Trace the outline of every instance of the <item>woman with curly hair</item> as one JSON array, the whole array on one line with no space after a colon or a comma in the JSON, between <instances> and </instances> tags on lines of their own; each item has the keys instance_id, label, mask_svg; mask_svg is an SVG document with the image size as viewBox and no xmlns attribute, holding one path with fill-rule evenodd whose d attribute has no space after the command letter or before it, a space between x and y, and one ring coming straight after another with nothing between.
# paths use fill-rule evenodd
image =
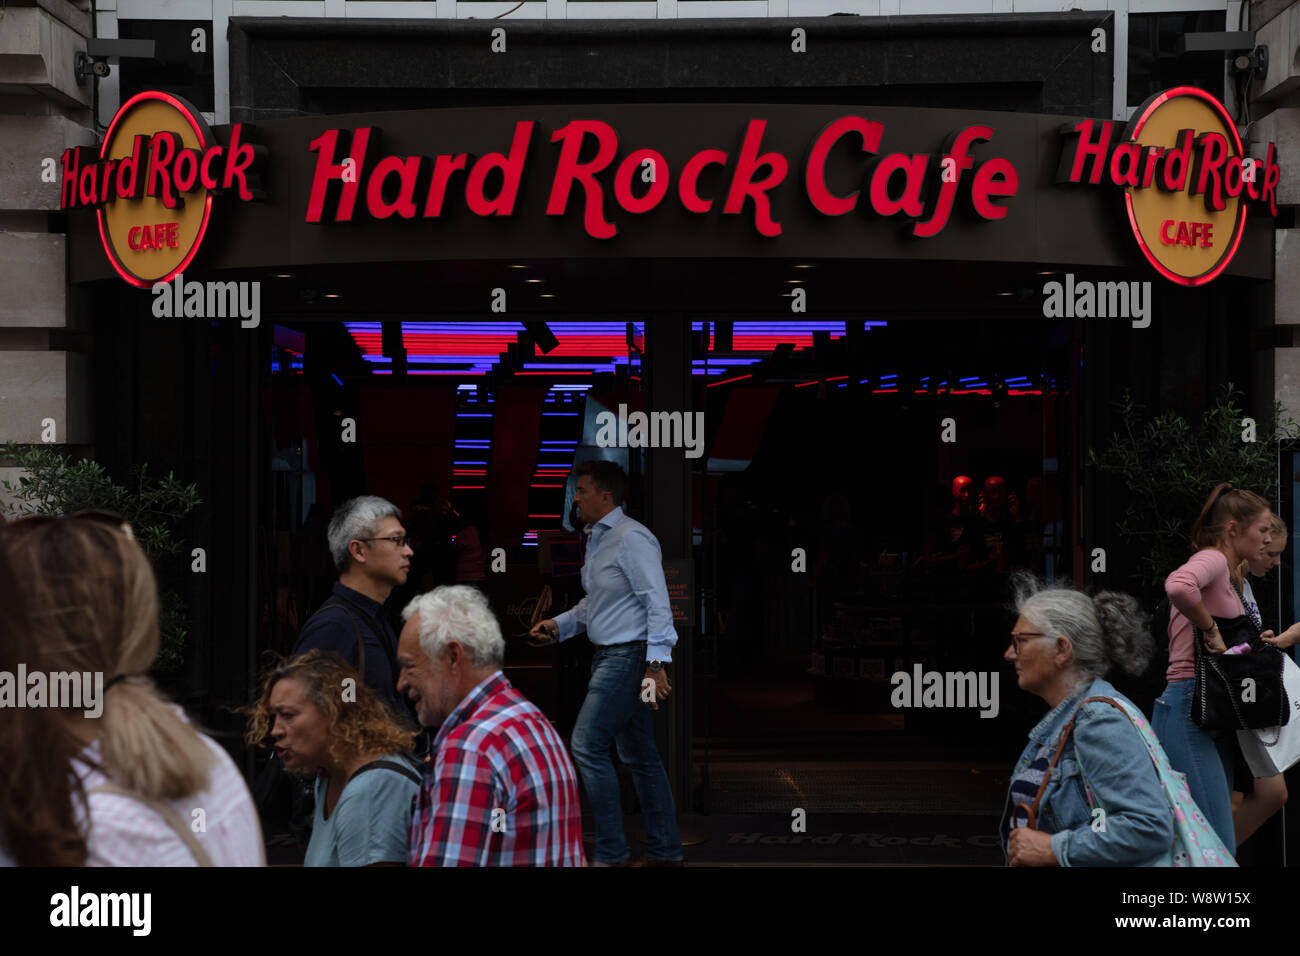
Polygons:
<instances>
[{"instance_id":1,"label":"woman with curly hair","mask_svg":"<svg viewBox=\"0 0 1300 956\"><path fill-rule=\"evenodd\" d=\"M407 860L412 803L419 789L421 765L411 755L413 740L411 732L396 722L385 704L346 662L333 653L313 650L285 661L264 677L258 701L250 708L246 740L252 745L262 745L268 737L286 768L303 776L315 775L315 812L312 833L304 862L308 866L403 866Z\"/></svg>"}]
</instances>

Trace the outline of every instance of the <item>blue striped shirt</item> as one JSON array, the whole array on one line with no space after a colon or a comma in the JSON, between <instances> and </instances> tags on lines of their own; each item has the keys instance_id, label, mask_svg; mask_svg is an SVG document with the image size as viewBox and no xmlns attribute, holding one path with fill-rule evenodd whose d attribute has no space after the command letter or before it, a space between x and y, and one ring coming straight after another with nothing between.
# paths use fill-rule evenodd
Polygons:
<instances>
[{"instance_id":1,"label":"blue striped shirt","mask_svg":"<svg viewBox=\"0 0 1300 956\"><path fill-rule=\"evenodd\" d=\"M587 528L591 534L580 580L587 594L575 607L556 616L560 640L566 640L584 629L593 645L606 646L647 640L646 659L668 662L677 640L658 541L648 528L624 514L620 506Z\"/></svg>"}]
</instances>

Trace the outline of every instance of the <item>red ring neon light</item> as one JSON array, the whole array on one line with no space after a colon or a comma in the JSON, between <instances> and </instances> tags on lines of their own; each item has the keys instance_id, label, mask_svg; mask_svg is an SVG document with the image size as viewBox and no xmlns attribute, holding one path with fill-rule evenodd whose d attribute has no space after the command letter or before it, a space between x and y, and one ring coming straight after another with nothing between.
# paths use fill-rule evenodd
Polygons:
<instances>
[{"instance_id":1,"label":"red ring neon light","mask_svg":"<svg viewBox=\"0 0 1300 956\"><path fill-rule=\"evenodd\" d=\"M1236 197L1238 202L1238 213L1231 246L1211 269L1197 276L1189 277L1177 274L1161 263L1144 240L1135 215L1132 189L1125 189L1126 209L1131 228L1142 252L1154 268L1167 279L1176 283L1194 287L1208 283L1221 274L1234 257L1244 234L1247 205L1243 196ZM1235 126L1223 105L1211 94L1197 87L1180 85L1155 96L1138 117L1131 121L1125 139L1135 141L1145 123L1161 105L1178 96L1190 96L1202 99L1215 110L1231 134L1237 156L1244 158L1244 151Z\"/></svg>"},{"instance_id":2,"label":"red ring neon light","mask_svg":"<svg viewBox=\"0 0 1300 956\"><path fill-rule=\"evenodd\" d=\"M190 250L181 263L164 277L153 280L142 279L129 272L120 260L106 232L103 209L96 210L98 225L101 241L107 257L121 278L132 285L141 288L151 288L156 284L169 282L188 267L200 248L210 217L213 196L209 192L205 198L203 217ZM200 149L206 149L208 145L201 126L188 105L177 97L159 91L144 91L132 97L117 112L110 124L101 147L100 159L107 159L106 154L119 121L138 103L148 100L157 100L169 105L185 118L198 140Z\"/></svg>"}]
</instances>

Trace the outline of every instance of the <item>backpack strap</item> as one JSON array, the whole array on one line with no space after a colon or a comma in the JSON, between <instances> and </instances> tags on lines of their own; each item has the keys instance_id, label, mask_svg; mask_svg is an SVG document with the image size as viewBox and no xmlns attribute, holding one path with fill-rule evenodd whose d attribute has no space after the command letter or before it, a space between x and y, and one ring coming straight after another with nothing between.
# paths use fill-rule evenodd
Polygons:
<instances>
[{"instance_id":1,"label":"backpack strap","mask_svg":"<svg viewBox=\"0 0 1300 956\"><path fill-rule=\"evenodd\" d=\"M333 606L341 607L351 616L358 635L358 644L361 644L360 631L363 621L367 631L374 637L378 645L384 653L388 661L392 678L396 680L399 670L394 649L383 634L373 629L369 621L361 609L345 598L335 595L331 600L322 605L322 609ZM359 673L364 677L364 660L358 666ZM362 656L360 650L357 655Z\"/></svg>"},{"instance_id":2,"label":"backpack strap","mask_svg":"<svg viewBox=\"0 0 1300 956\"><path fill-rule=\"evenodd\" d=\"M422 777L418 771L421 766L414 758L407 755L402 755L402 763L385 759L373 761L359 768L352 776L349 781L366 772L372 770L383 769L397 772L418 785L422 783Z\"/></svg>"},{"instance_id":3,"label":"backpack strap","mask_svg":"<svg viewBox=\"0 0 1300 956\"><path fill-rule=\"evenodd\" d=\"M154 800L112 783L106 783L91 790L90 793L108 793L128 798L144 804L160 816L185 844L198 863L200 867L214 867L212 859L194 834L172 807L160 801Z\"/></svg>"},{"instance_id":4,"label":"backpack strap","mask_svg":"<svg viewBox=\"0 0 1300 956\"><path fill-rule=\"evenodd\" d=\"M322 605L319 610L334 607L343 609L351 620L356 634L356 661L355 666L363 681L365 676L365 663L364 642L358 617L349 604L341 600L334 598Z\"/></svg>"},{"instance_id":5,"label":"backpack strap","mask_svg":"<svg viewBox=\"0 0 1300 956\"><path fill-rule=\"evenodd\" d=\"M1115 700L1102 696L1094 696L1080 702L1060 735L1055 753L1039 787L1032 805L1028 826L1031 829L1035 829L1038 808L1051 775L1067 743L1072 735L1079 712L1083 705L1092 702L1104 702L1116 708L1132 723L1132 718L1124 708ZM1091 789L1083 772L1082 760L1079 760L1081 775L1090 806L1092 805Z\"/></svg>"},{"instance_id":6,"label":"backpack strap","mask_svg":"<svg viewBox=\"0 0 1300 956\"><path fill-rule=\"evenodd\" d=\"M1037 815L1042 798L1054 770L1072 731L1074 722L1073 716L1059 737L1056 749L1041 782L1029 811L1026 827L1032 830L1036 830Z\"/></svg>"}]
</instances>

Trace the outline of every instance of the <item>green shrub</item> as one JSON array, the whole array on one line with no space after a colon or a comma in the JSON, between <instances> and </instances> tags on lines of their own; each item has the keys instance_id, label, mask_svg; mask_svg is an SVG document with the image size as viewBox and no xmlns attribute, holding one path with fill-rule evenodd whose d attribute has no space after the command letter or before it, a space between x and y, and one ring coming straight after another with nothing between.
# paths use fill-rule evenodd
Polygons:
<instances>
[{"instance_id":1,"label":"green shrub","mask_svg":"<svg viewBox=\"0 0 1300 956\"><path fill-rule=\"evenodd\" d=\"M1277 442L1294 439L1300 432L1300 424L1283 415L1281 403L1274 403L1271 421L1256 422L1255 441L1245 440L1240 393L1229 382L1196 424L1171 411L1153 416L1127 392L1114 405L1122 422L1122 431L1114 434L1109 445L1100 455L1090 449L1089 461L1101 471L1119 476L1129 491L1128 507L1116 530L1137 557L1138 572L1144 587L1154 587L1190 556L1190 527L1206 498L1218 482L1227 481L1277 502Z\"/></svg>"},{"instance_id":2,"label":"green shrub","mask_svg":"<svg viewBox=\"0 0 1300 956\"><path fill-rule=\"evenodd\" d=\"M160 621L160 650L154 669L161 674L173 673L181 666L190 626L187 609L177 586L189 569L179 531L185 517L201 503L196 486L183 484L170 473L162 479L150 479L145 465L134 470L131 488L116 484L97 461L73 458L58 447L23 446L11 443L3 447L3 454L25 472L16 482L0 481L12 502L0 501L0 514L10 521L31 514L66 515L89 509L115 512L131 524L135 538L150 559L159 581Z\"/></svg>"}]
</instances>

